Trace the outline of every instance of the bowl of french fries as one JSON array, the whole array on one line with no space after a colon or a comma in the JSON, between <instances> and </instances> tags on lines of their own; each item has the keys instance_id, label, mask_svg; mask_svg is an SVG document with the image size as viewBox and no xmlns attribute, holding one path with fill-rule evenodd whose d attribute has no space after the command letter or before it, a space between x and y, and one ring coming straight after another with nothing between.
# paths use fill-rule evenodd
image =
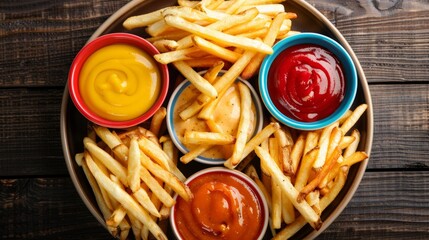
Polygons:
<instances>
[{"instance_id":1,"label":"bowl of french fries","mask_svg":"<svg viewBox=\"0 0 429 240\"><path fill-rule=\"evenodd\" d=\"M175 89L170 98L167 108L166 124L170 136L176 146L183 154L179 160L185 164L193 160L204 164L213 165L221 165L230 158L236 158L237 150L253 136L262 129L263 121L263 112L261 103L258 94L249 82L239 77L229 88L224 91L213 101L201 108L198 104L199 92L189 80L184 81ZM220 62L211 67L207 72L200 73L202 77L211 81L223 75L225 71L221 71L224 63ZM241 132L242 136L236 133Z\"/></svg>"},{"instance_id":2,"label":"bowl of french fries","mask_svg":"<svg viewBox=\"0 0 429 240\"><path fill-rule=\"evenodd\" d=\"M154 45L160 53L153 56L157 62L168 66L170 80L166 102L146 121L130 128L119 128L102 126L87 120L73 103L66 87L63 97L61 112L61 137L64 155L69 173L79 195L89 210L102 226L117 239L175 239L171 224L171 209L177 202L176 195L189 202L195 196L185 182L193 174L211 166L197 161L198 154L186 156L174 143L174 135L168 129L168 103L172 98L174 90L181 84L193 89L196 108L188 112L197 117L201 114L205 127L213 129L211 136L226 138L233 146L228 151L231 156L219 163L218 167L242 172L248 176L261 191L268 206L269 224L264 239L313 239L331 225L349 203L357 189L365 172L371 150L373 131L373 118L371 98L365 75L355 54L339 31L318 11L307 2L295 0L234 0L228 1L210 0L194 1L186 0L144 1L134 0L114 14L92 35L90 40L114 32L123 32L138 35ZM259 70L264 58L273 53L273 46L278 42L301 32L313 32L329 36L342 45L350 55L355 65L359 81L355 100L349 109L335 122L321 129L305 131L289 127L271 116L268 110L262 106L261 128L251 134L243 134L249 127L248 115L239 111L238 125L242 124L241 130L229 134L233 137L220 135L223 126L219 123L215 124L209 113L201 110L219 100L223 93L239 82L244 82L242 89L258 89ZM191 132L188 138L201 152L214 144L208 136L193 142L198 136ZM238 97L240 104L249 102Z\"/></svg>"}]
</instances>

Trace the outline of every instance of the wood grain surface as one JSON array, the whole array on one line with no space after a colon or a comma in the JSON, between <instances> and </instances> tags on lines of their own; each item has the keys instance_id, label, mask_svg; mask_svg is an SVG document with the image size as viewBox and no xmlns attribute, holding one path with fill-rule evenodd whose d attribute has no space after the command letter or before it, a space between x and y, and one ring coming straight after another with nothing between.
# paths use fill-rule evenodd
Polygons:
<instances>
[{"instance_id":1,"label":"wood grain surface","mask_svg":"<svg viewBox=\"0 0 429 240\"><path fill-rule=\"evenodd\" d=\"M68 175L61 146L59 121L62 94L67 80L68 69L74 57L95 30L112 14L129 1L123 0L28 0L19 1L5 0L0 2L0 208L0 239L109 239L109 235L90 213L80 199ZM371 157L362 182L350 203L339 217L319 238L324 239L429 239L429 29L429 2L425 0L308 0L311 4L323 13L343 34L357 55L366 75L370 88L373 103L375 131Z\"/></svg>"}]
</instances>

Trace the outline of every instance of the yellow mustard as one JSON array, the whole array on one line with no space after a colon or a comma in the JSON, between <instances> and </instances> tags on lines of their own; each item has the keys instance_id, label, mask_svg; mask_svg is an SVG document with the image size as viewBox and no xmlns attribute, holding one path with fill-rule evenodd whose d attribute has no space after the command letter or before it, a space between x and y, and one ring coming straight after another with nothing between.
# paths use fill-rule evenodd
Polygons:
<instances>
[{"instance_id":1,"label":"yellow mustard","mask_svg":"<svg viewBox=\"0 0 429 240\"><path fill-rule=\"evenodd\" d=\"M98 115L108 120L119 121L131 120L145 113L155 102L159 94L161 85L160 72L154 59L144 51L136 47L125 44L114 44L102 48L93 53L84 64L79 77L79 90L83 99L90 109Z\"/></svg>"}]
</instances>

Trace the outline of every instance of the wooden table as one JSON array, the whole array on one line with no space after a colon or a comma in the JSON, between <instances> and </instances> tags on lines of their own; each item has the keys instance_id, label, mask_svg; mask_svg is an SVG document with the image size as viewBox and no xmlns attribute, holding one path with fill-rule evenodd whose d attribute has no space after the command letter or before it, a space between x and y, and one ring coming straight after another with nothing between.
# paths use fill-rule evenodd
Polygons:
<instances>
[{"instance_id":1,"label":"wooden table","mask_svg":"<svg viewBox=\"0 0 429 240\"><path fill-rule=\"evenodd\" d=\"M70 64L76 54L95 30L113 13L129 1L127 0L37 0L15 1L0 1L0 221L0 235L2 239L109 239L109 235L90 213L79 197L67 172L60 142L60 106ZM429 50L429 1L423 0L310 0L312 4L329 18L343 34L354 50L362 65L370 85L374 110L375 135L369 165L359 188L348 206L334 223L321 235L319 239L429 239Z\"/></svg>"}]
</instances>

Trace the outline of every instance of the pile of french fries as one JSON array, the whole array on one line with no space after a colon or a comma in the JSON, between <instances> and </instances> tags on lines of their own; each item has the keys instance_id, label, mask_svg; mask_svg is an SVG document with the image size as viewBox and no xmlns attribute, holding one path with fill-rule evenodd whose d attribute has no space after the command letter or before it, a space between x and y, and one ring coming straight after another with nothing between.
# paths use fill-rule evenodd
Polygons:
<instances>
[{"instance_id":1,"label":"pile of french fries","mask_svg":"<svg viewBox=\"0 0 429 240\"><path fill-rule=\"evenodd\" d=\"M142 127L138 127L118 133L109 129L95 125L89 127L88 136L83 139L84 152L76 154L76 162L83 170L94 193L96 201L105 220L108 229L112 235L121 239L127 239L130 231L132 231L136 239L148 239L149 232L157 239L168 239L165 233L165 229L161 228L159 222L169 218L170 208L176 203L172 195L176 193L187 201L193 197L192 192L184 183L185 177L177 167L178 152L168 135L164 136L158 136L165 117L166 108L161 108L153 116L149 130Z\"/></svg>"},{"instance_id":2,"label":"pile of french fries","mask_svg":"<svg viewBox=\"0 0 429 240\"><path fill-rule=\"evenodd\" d=\"M337 122L323 129L316 131L300 132L294 137L290 130L284 127L277 128L273 134L267 138L261 140L260 145L253 148L260 160L261 178L253 165L248 166L245 171L257 184L261 189L267 200L270 211L270 226L274 239L288 239L308 223L315 229L319 229L322 223L321 218L321 213L337 196L345 183L349 169L352 165L369 158L365 152L357 150L360 140L360 132L356 129L351 130L367 108L367 104L362 104L353 111L349 111ZM278 124L273 120L272 125Z\"/></svg>"}]
</instances>

